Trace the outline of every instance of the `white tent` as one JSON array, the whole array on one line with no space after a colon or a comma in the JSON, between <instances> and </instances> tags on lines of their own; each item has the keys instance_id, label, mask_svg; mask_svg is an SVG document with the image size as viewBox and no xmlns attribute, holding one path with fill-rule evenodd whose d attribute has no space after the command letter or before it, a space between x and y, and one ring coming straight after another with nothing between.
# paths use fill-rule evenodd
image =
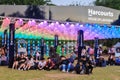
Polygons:
<instances>
[{"instance_id":1,"label":"white tent","mask_svg":"<svg viewBox=\"0 0 120 80\"><path fill-rule=\"evenodd\" d=\"M118 42L114 45L115 49L116 47L120 47L120 42Z\"/></svg>"},{"instance_id":2,"label":"white tent","mask_svg":"<svg viewBox=\"0 0 120 80\"><path fill-rule=\"evenodd\" d=\"M115 57L119 57L120 55L120 42L118 42L113 46L115 49Z\"/></svg>"}]
</instances>

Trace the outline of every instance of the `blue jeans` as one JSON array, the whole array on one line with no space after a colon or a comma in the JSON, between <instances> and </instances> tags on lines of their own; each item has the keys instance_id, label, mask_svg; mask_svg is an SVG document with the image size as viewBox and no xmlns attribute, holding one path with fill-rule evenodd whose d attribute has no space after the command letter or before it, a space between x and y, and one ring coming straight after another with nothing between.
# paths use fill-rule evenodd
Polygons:
<instances>
[{"instance_id":1,"label":"blue jeans","mask_svg":"<svg viewBox=\"0 0 120 80\"><path fill-rule=\"evenodd\" d=\"M67 66L64 64L62 64L60 68L60 70L65 71L66 71Z\"/></svg>"},{"instance_id":2,"label":"blue jeans","mask_svg":"<svg viewBox=\"0 0 120 80\"><path fill-rule=\"evenodd\" d=\"M75 70L74 69L74 65L73 67L72 63L69 63L67 66L67 72Z\"/></svg>"}]
</instances>

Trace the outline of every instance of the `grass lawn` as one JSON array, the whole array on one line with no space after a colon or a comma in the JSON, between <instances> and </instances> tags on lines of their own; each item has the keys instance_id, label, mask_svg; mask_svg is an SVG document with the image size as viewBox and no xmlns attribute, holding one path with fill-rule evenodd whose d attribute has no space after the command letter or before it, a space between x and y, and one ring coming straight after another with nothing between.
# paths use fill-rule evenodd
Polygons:
<instances>
[{"instance_id":1,"label":"grass lawn","mask_svg":"<svg viewBox=\"0 0 120 80\"><path fill-rule=\"evenodd\" d=\"M79 75L71 73L63 73L58 70L46 71L33 70L27 71L23 71L13 70L6 67L1 67L0 65L0 80L120 80L120 66L109 66L102 68L99 67L95 68L94 69L93 74L87 75Z\"/></svg>"}]
</instances>

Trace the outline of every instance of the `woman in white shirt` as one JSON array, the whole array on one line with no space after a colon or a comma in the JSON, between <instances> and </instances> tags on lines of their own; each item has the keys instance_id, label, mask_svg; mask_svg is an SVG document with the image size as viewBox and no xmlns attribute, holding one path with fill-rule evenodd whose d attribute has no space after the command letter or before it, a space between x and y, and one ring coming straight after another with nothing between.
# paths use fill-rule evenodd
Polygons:
<instances>
[{"instance_id":1,"label":"woman in white shirt","mask_svg":"<svg viewBox=\"0 0 120 80\"><path fill-rule=\"evenodd\" d=\"M29 70L33 65L34 67L34 60L32 56L29 61L28 59L26 66L24 70Z\"/></svg>"}]
</instances>

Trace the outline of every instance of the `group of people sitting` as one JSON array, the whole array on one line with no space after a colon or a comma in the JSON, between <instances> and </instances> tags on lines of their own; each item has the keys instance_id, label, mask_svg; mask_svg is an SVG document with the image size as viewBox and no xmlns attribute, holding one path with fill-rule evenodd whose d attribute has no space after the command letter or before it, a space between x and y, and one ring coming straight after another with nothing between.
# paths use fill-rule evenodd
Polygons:
<instances>
[{"instance_id":1,"label":"group of people sitting","mask_svg":"<svg viewBox=\"0 0 120 80\"><path fill-rule=\"evenodd\" d=\"M45 58L38 59L37 57L32 56L28 56L24 54L19 55L17 54L14 61L12 69L13 67L13 69L24 70L37 69L41 70L44 69L48 69L49 65L51 70L54 66L54 65L50 58L49 57L47 61L46 62ZM48 66L48 67L47 68L47 66Z\"/></svg>"},{"instance_id":2,"label":"group of people sitting","mask_svg":"<svg viewBox=\"0 0 120 80\"><path fill-rule=\"evenodd\" d=\"M94 60L92 56L91 57L87 57L86 53L81 54L81 58L82 59L78 60L77 54L78 53L74 52L68 56L60 56L57 54L52 55L46 59L42 57L38 57L37 55L39 54L37 52L36 55L32 56L30 56L23 54L18 54L16 55L14 61L12 69L13 67L13 69L24 70L36 69L41 70L46 70L51 71L49 70L54 70L58 69L63 72L76 72L78 74L88 74L92 73L93 68L95 64Z\"/></svg>"},{"instance_id":3,"label":"group of people sitting","mask_svg":"<svg viewBox=\"0 0 120 80\"><path fill-rule=\"evenodd\" d=\"M55 53L53 53L53 51L50 52L54 54L50 54L50 55L47 59L43 57L42 58L39 52L37 52L33 55L21 54L16 54L15 58L14 56L14 61L12 69L25 70L35 69L36 71L36 69L41 70L48 70L46 71L54 70L58 69L63 72L74 72L78 74L88 74L92 73L94 67L96 66L103 67L107 65L108 64L113 65L115 64L115 60L114 55L110 55L108 59L108 60L107 62L101 54L97 57L96 58L95 60L94 55L95 54L89 54L87 50L87 49L84 48L82 51L81 56L78 60L78 54L75 50L73 53L69 54L69 56L59 56L59 54Z\"/></svg>"}]
</instances>

